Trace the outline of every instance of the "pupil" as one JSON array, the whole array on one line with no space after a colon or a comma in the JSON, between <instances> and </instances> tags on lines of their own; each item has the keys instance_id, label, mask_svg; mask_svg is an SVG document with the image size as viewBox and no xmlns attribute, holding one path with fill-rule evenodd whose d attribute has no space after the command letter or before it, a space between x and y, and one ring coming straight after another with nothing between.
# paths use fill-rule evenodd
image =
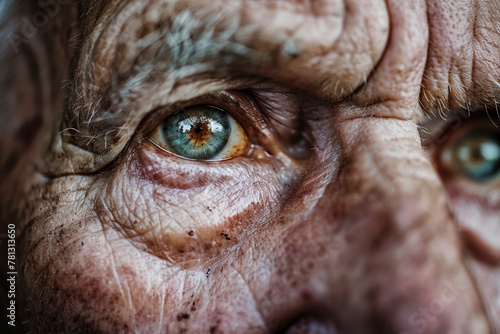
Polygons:
<instances>
[{"instance_id":1,"label":"pupil","mask_svg":"<svg viewBox=\"0 0 500 334\"><path fill-rule=\"evenodd\" d=\"M202 127L198 126L195 126L194 128L194 132L197 134L199 134L203 131Z\"/></svg>"}]
</instances>

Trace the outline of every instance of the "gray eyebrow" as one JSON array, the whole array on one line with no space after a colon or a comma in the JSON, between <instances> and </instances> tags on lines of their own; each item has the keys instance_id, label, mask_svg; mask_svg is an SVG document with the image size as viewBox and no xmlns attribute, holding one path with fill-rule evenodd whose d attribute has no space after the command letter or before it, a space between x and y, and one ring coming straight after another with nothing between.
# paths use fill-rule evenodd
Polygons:
<instances>
[{"instance_id":1,"label":"gray eyebrow","mask_svg":"<svg viewBox=\"0 0 500 334\"><path fill-rule=\"evenodd\" d=\"M225 62L230 63L235 60L231 56L239 56L248 57L253 51L244 44L230 41L231 39L240 28L241 24L237 17L222 31L216 34L216 22L220 20L220 15L215 14L210 17L204 22L195 18L190 11L184 11L175 18L165 38L166 43L164 47L170 49L171 55L170 63L172 72L188 65L199 64L216 56L225 55ZM202 27L201 31L192 37L190 35L200 28Z\"/></svg>"},{"instance_id":2,"label":"gray eyebrow","mask_svg":"<svg viewBox=\"0 0 500 334\"><path fill-rule=\"evenodd\" d=\"M223 15L213 14L204 18L199 18L190 10L184 10L174 17L172 21L153 31L138 40L134 41L135 53L133 62L125 75L119 76L121 80L110 83L110 89L117 98L122 100L125 104L134 98L134 92L138 91L146 83L168 79L174 82L193 75L213 71L225 66L248 63L252 60L264 57L264 55L248 46L251 41L250 34L245 37L245 27L242 27L239 17L235 17L227 24L221 26L220 21ZM128 44L127 36L123 36Z\"/></svg>"},{"instance_id":3,"label":"gray eyebrow","mask_svg":"<svg viewBox=\"0 0 500 334\"><path fill-rule=\"evenodd\" d=\"M213 14L206 18L198 18L189 10L184 10L174 17L172 22L161 28L150 33L136 42L137 51L136 62L133 67L134 72L141 73L148 73L154 70L167 71L170 77L175 79L196 73L208 71L222 65L228 65L235 62L243 57L248 59L254 55L255 51L237 39L235 35L239 30L241 34L242 27L238 17L234 18L229 24L225 25L223 30L218 29L217 22L221 20L221 14ZM151 59L141 59L141 55L154 49Z\"/></svg>"}]
</instances>

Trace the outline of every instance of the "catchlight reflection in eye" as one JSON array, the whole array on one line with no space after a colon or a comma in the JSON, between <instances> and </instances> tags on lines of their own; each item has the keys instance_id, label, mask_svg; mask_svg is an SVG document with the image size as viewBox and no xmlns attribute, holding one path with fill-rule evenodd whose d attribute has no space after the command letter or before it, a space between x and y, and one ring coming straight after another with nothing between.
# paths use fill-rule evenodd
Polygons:
<instances>
[{"instance_id":1,"label":"catchlight reflection in eye","mask_svg":"<svg viewBox=\"0 0 500 334\"><path fill-rule=\"evenodd\" d=\"M222 109L208 105L198 105L185 108L178 111L166 118L155 130L152 135L154 142L161 147L178 156L188 159L194 160L215 161L229 159L243 154L248 149L249 143L247 135L239 123L228 113Z\"/></svg>"},{"instance_id":2,"label":"catchlight reflection in eye","mask_svg":"<svg viewBox=\"0 0 500 334\"><path fill-rule=\"evenodd\" d=\"M473 130L465 134L456 140L444 153L444 159L449 167L464 175L466 177L477 182L486 182L500 177L500 132L492 130Z\"/></svg>"}]
</instances>

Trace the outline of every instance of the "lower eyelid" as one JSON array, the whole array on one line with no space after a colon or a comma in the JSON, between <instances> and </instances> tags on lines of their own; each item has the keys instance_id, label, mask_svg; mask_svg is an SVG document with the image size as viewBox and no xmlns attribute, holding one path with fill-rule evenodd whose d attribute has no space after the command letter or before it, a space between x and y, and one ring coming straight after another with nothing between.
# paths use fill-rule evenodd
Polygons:
<instances>
[{"instance_id":1,"label":"lower eyelid","mask_svg":"<svg viewBox=\"0 0 500 334\"><path fill-rule=\"evenodd\" d=\"M221 183L233 179L241 178L245 175L255 175L250 170L254 169L260 171L259 176L260 177L267 173L270 179L280 183L295 179L297 171L292 168L285 169L283 173L283 163L271 156L262 153L258 147L252 147L251 154L252 159L246 159L244 156L235 158L229 163L223 160L219 161L206 161L190 160L172 155L168 158L165 157L165 150L150 140L146 140L141 143L137 152L138 161L143 171L143 177L148 179L161 186L177 188L185 190L192 188L201 188L214 183Z\"/></svg>"},{"instance_id":2,"label":"lower eyelid","mask_svg":"<svg viewBox=\"0 0 500 334\"><path fill-rule=\"evenodd\" d=\"M500 180L486 185L473 182L461 177L453 176L447 176L442 179L451 199L464 205L472 203L481 206L485 212L500 212Z\"/></svg>"},{"instance_id":3,"label":"lower eyelid","mask_svg":"<svg viewBox=\"0 0 500 334\"><path fill-rule=\"evenodd\" d=\"M213 174L210 178L201 170L202 166L196 168L188 161L181 157L172 156L167 159L164 155L164 149L152 141L146 141L142 143L138 153L139 161L142 166L144 177L149 179L156 184L167 187L184 190L200 188L204 187L216 181L221 182L225 181L227 177L223 176L216 180ZM182 168L172 168L172 164L182 164ZM194 161L191 163L200 164ZM179 161L172 161L173 159Z\"/></svg>"}]
</instances>

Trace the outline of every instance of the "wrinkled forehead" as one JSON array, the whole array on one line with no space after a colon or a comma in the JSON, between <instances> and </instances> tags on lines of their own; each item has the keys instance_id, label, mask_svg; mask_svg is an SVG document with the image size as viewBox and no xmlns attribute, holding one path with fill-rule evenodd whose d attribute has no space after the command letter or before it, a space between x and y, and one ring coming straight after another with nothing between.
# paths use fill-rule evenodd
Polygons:
<instances>
[{"instance_id":1,"label":"wrinkled forehead","mask_svg":"<svg viewBox=\"0 0 500 334\"><path fill-rule=\"evenodd\" d=\"M391 29L402 30L403 25L414 24L414 29L403 28L413 41L406 48L428 48L426 68L421 95L422 105L427 109L492 103L500 94L498 66L500 38L500 1L472 0L417 0L406 3L390 0L362 1L346 0L290 1L256 0L175 1L167 0L139 1L135 0L98 0L81 3L81 11L85 14L84 33L90 46L101 38L95 61L102 61L100 68L108 71L111 58L113 44L125 40L129 47L149 41L143 38L157 29L167 34L165 46L171 49L182 44L183 38L200 42L187 54L179 54L177 59L170 59L171 62L181 60L200 63L206 56L219 51L233 51L237 57L224 57L225 61L243 60L244 67L249 68L248 59L253 59L252 73L266 76L289 83L296 81L298 77L305 88L328 100L344 98L365 82L384 55L390 42ZM423 10L422 26L404 17L420 16Z\"/></svg>"},{"instance_id":2,"label":"wrinkled forehead","mask_svg":"<svg viewBox=\"0 0 500 334\"><path fill-rule=\"evenodd\" d=\"M193 66L197 66L196 72L212 68L223 74L223 69L230 67L232 72L248 72L286 82L299 78L303 86L327 98L347 95L362 83L381 57L388 38L388 14L383 0L371 1L326 1L304 2L282 1L243 1L221 0L212 2L198 1L127 1L102 3L88 8L94 15L86 19L84 32L88 35L86 52L97 69L93 76L103 80L94 83L100 87L108 85L105 74L113 64L120 73L127 71L131 66L148 67L148 63L166 62L166 69L171 77L174 70L194 71ZM164 55L160 58L151 58L152 53ZM186 76L177 72L176 77ZM95 8L103 8L98 14Z\"/></svg>"}]
</instances>

